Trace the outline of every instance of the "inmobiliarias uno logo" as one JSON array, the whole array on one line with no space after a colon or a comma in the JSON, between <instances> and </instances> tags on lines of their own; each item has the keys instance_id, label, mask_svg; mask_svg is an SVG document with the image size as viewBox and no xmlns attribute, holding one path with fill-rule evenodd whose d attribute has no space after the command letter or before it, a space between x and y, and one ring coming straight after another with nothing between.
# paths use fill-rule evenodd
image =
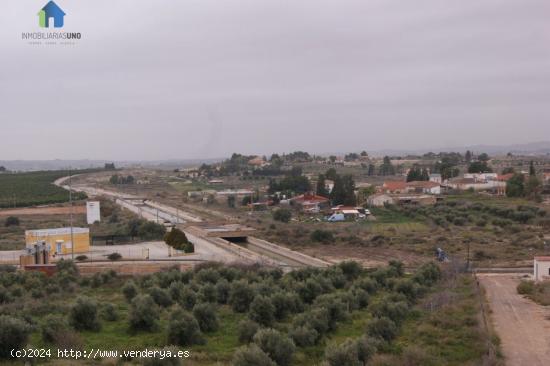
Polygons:
<instances>
[{"instance_id":1,"label":"inmobiliarias uno logo","mask_svg":"<svg viewBox=\"0 0 550 366\"><path fill-rule=\"evenodd\" d=\"M49 1L36 15L38 16L38 24L40 28L49 28L52 30L45 30L42 32L22 32L22 39L29 41L29 44L36 45L75 45L77 40L82 39L82 34L79 32L66 32L59 29L65 27L65 19L66 13L60 6L53 1Z\"/></svg>"},{"instance_id":2,"label":"inmobiliarias uno logo","mask_svg":"<svg viewBox=\"0 0 550 366\"><path fill-rule=\"evenodd\" d=\"M38 12L39 22L39 26L42 28L49 28L52 24L56 28L62 28L64 24L64 18L66 14L54 1L50 1Z\"/></svg>"}]
</instances>

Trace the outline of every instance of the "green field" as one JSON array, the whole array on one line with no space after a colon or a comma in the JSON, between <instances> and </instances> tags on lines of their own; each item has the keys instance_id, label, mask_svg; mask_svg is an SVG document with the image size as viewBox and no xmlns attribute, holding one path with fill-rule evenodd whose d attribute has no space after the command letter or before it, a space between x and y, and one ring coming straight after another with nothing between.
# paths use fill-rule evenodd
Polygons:
<instances>
[{"instance_id":1,"label":"green field","mask_svg":"<svg viewBox=\"0 0 550 366\"><path fill-rule=\"evenodd\" d=\"M68 191L52 184L55 180L68 175L68 171L37 171L39 172L17 173L6 173L0 174L0 208L17 207L23 207L56 203L65 202L69 200L69 196ZM81 193L77 193L73 196L75 200L84 199L86 194Z\"/></svg>"}]
</instances>

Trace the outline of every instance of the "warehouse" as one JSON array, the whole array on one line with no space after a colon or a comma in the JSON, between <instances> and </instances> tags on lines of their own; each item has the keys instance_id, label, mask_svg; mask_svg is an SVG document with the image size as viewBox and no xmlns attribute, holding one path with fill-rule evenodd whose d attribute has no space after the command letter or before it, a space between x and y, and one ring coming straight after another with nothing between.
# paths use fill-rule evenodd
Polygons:
<instances>
[{"instance_id":1,"label":"warehouse","mask_svg":"<svg viewBox=\"0 0 550 366\"><path fill-rule=\"evenodd\" d=\"M41 241L45 242L51 256L59 254L69 254L73 253L71 237L71 227L67 227L63 228L46 229L34 230L29 230L25 231L26 248L33 248L36 243ZM90 251L90 234L88 228L73 227L72 234L74 241L74 253L84 253Z\"/></svg>"}]
</instances>

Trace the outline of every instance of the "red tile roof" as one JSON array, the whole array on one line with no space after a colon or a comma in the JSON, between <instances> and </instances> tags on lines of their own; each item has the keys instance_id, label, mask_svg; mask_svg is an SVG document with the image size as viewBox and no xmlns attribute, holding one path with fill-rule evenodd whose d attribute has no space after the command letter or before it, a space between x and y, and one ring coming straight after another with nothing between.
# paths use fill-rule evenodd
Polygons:
<instances>
[{"instance_id":1,"label":"red tile roof","mask_svg":"<svg viewBox=\"0 0 550 366\"><path fill-rule=\"evenodd\" d=\"M327 202L330 200L328 198L321 196L309 193L307 193L293 198L292 197L292 201L302 204L311 203L322 203Z\"/></svg>"},{"instance_id":2,"label":"red tile roof","mask_svg":"<svg viewBox=\"0 0 550 366\"><path fill-rule=\"evenodd\" d=\"M550 261L550 256L535 256L534 259L538 261Z\"/></svg>"},{"instance_id":3,"label":"red tile roof","mask_svg":"<svg viewBox=\"0 0 550 366\"><path fill-rule=\"evenodd\" d=\"M388 182L384 182L383 187L384 190L394 191L397 190L403 190L407 188L407 183L403 181L390 181Z\"/></svg>"},{"instance_id":4,"label":"red tile roof","mask_svg":"<svg viewBox=\"0 0 550 366\"><path fill-rule=\"evenodd\" d=\"M407 183L407 186L418 188L432 188L440 186L440 184L435 182L429 181L412 181Z\"/></svg>"},{"instance_id":5,"label":"red tile roof","mask_svg":"<svg viewBox=\"0 0 550 366\"><path fill-rule=\"evenodd\" d=\"M499 175L498 174L497 180L500 181L507 181L514 176L514 173L507 173L509 174Z\"/></svg>"}]
</instances>

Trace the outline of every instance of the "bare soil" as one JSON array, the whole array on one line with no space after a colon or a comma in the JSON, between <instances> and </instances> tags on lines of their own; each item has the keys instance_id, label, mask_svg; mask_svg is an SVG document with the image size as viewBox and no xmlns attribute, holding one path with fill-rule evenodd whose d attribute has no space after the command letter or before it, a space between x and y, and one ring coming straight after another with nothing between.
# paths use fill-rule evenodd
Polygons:
<instances>
[{"instance_id":1,"label":"bare soil","mask_svg":"<svg viewBox=\"0 0 550 366\"><path fill-rule=\"evenodd\" d=\"M71 210L71 206L63 206L61 207L42 207L28 208L6 209L0 210L0 217L5 216L11 216L34 215L66 215L70 214ZM86 214L86 206L73 206L73 214Z\"/></svg>"}]
</instances>

